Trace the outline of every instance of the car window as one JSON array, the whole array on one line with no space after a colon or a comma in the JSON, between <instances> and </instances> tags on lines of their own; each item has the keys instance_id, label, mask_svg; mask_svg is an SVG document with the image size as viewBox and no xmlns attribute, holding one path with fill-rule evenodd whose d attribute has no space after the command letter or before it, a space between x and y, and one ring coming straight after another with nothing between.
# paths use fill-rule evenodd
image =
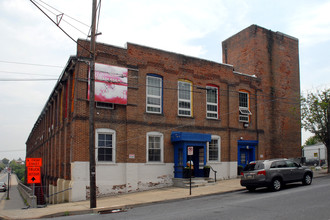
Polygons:
<instances>
[{"instance_id":1,"label":"car window","mask_svg":"<svg viewBox=\"0 0 330 220\"><path fill-rule=\"evenodd\" d=\"M287 165L285 161L278 161L274 162L275 164L275 168L283 168L287 167ZM272 168L274 168L273 166Z\"/></svg>"},{"instance_id":2,"label":"car window","mask_svg":"<svg viewBox=\"0 0 330 220\"><path fill-rule=\"evenodd\" d=\"M255 163L251 163L247 165L246 166L243 170L244 171L250 171L264 169L264 164L262 162L259 162Z\"/></svg>"},{"instance_id":3,"label":"car window","mask_svg":"<svg viewBox=\"0 0 330 220\"><path fill-rule=\"evenodd\" d=\"M288 167L298 167L299 165L293 161L287 160L286 163Z\"/></svg>"}]
</instances>

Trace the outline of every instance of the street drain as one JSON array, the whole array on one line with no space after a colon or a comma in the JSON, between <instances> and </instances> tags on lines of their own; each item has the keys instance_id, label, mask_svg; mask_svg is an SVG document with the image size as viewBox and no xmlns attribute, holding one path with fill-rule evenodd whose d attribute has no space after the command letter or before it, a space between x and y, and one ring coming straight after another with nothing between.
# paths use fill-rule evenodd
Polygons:
<instances>
[{"instance_id":1,"label":"street drain","mask_svg":"<svg viewBox=\"0 0 330 220\"><path fill-rule=\"evenodd\" d=\"M113 209L111 210L105 210L99 211L99 214L109 214L114 213L125 212L128 210L124 209Z\"/></svg>"}]
</instances>

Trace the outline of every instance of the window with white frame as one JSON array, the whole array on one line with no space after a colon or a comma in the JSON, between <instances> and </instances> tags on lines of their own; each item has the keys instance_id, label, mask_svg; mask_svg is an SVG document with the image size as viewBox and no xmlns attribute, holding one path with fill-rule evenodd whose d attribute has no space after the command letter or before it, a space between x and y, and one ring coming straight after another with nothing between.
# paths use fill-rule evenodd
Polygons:
<instances>
[{"instance_id":1,"label":"window with white frame","mask_svg":"<svg viewBox=\"0 0 330 220\"><path fill-rule=\"evenodd\" d=\"M211 162L220 162L220 151L221 153L220 144L220 136L212 135L211 140L210 144L209 142L208 153L208 161Z\"/></svg>"},{"instance_id":2,"label":"window with white frame","mask_svg":"<svg viewBox=\"0 0 330 220\"><path fill-rule=\"evenodd\" d=\"M162 77L155 75L147 75L146 84L147 87L146 92L146 111L149 113L162 113Z\"/></svg>"},{"instance_id":3,"label":"window with white frame","mask_svg":"<svg viewBox=\"0 0 330 220\"><path fill-rule=\"evenodd\" d=\"M96 129L96 135L95 139L96 143L96 161L99 162L115 162L115 149L116 137L116 133L114 130L102 128L100 129Z\"/></svg>"},{"instance_id":4,"label":"window with white frame","mask_svg":"<svg viewBox=\"0 0 330 220\"><path fill-rule=\"evenodd\" d=\"M147 162L152 162L150 163L157 162L163 162L163 134L158 132L150 132L148 133L147 134Z\"/></svg>"},{"instance_id":5,"label":"window with white frame","mask_svg":"<svg viewBox=\"0 0 330 220\"><path fill-rule=\"evenodd\" d=\"M192 83L187 81L179 81L178 84L178 115L181 116L192 116Z\"/></svg>"},{"instance_id":6,"label":"window with white frame","mask_svg":"<svg viewBox=\"0 0 330 220\"><path fill-rule=\"evenodd\" d=\"M207 86L206 89L207 90L206 94L207 104L206 102L207 110L207 118L216 119L218 119L218 87L212 86Z\"/></svg>"},{"instance_id":7,"label":"window with white frame","mask_svg":"<svg viewBox=\"0 0 330 220\"><path fill-rule=\"evenodd\" d=\"M249 115L253 115L252 114L249 109L249 94L246 92L239 92L239 121L242 122L249 122Z\"/></svg>"}]
</instances>

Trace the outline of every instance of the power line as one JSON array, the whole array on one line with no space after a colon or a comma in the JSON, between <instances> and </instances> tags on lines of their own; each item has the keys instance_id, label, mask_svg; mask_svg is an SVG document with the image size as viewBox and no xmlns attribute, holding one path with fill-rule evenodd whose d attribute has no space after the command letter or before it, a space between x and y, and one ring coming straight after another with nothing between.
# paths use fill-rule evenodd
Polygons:
<instances>
[{"instance_id":1,"label":"power line","mask_svg":"<svg viewBox=\"0 0 330 220\"><path fill-rule=\"evenodd\" d=\"M19 72L5 71L1 71L0 69L0 73L6 73L13 74L28 75L43 76L51 76L53 77L57 75L55 74L50 75L46 74L42 74L28 73Z\"/></svg>"},{"instance_id":2,"label":"power line","mask_svg":"<svg viewBox=\"0 0 330 220\"><path fill-rule=\"evenodd\" d=\"M49 67L60 68L64 68L63 66L49 65L45 64L41 64L27 63L22 62L8 61L0 60L0 63L7 63L14 64L25 65L38 66Z\"/></svg>"},{"instance_id":3,"label":"power line","mask_svg":"<svg viewBox=\"0 0 330 220\"><path fill-rule=\"evenodd\" d=\"M37 4L37 3L34 2L34 0L30 0L30 2L38 8L44 15L56 25L59 29L73 41L78 45L84 49L85 50L89 52L87 53L91 53L91 51L90 50L86 48L77 41L72 37L52 19L50 18L48 14L41 9Z\"/></svg>"},{"instance_id":4,"label":"power line","mask_svg":"<svg viewBox=\"0 0 330 220\"><path fill-rule=\"evenodd\" d=\"M44 6L37 2L35 3L37 4L41 7L48 11L49 12L54 15L58 18L58 16L62 16L59 22L57 19L57 26L59 26L61 21L63 20L66 23L81 33L85 35L86 35L86 33L82 31L64 19L62 19L64 15L65 15L73 20L74 20L84 25L89 27L89 26L69 16L58 10L46 3L40 0L39 1L56 11L60 13L61 14L56 14Z\"/></svg>"},{"instance_id":5,"label":"power line","mask_svg":"<svg viewBox=\"0 0 330 220\"><path fill-rule=\"evenodd\" d=\"M26 81L56 81L59 79L0 79L0 81L9 82L16 82L23 81L21 82Z\"/></svg>"},{"instance_id":6,"label":"power line","mask_svg":"<svg viewBox=\"0 0 330 220\"><path fill-rule=\"evenodd\" d=\"M0 150L1 153L6 152L15 152L26 151L26 149L21 149L23 150L16 149L18 150Z\"/></svg>"},{"instance_id":7,"label":"power line","mask_svg":"<svg viewBox=\"0 0 330 220\"><path fill-rule=\"evenodd\" d=\"M66 14L65 13L66 16L75 21L79 23L88 27L89 29L90 26L72 17ZM62 12L50 5L41 0L38 0L41 2L51 8L60 13L61 13L65 14Z\"/></svg>"}]
</instances>

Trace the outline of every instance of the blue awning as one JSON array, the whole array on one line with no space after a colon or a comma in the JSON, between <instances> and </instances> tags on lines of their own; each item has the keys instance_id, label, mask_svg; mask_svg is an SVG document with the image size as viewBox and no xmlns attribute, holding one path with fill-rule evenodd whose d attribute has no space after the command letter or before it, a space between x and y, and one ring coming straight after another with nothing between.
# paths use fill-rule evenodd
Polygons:
<instances>
[{"instance_id":1,"label":"blue awning","mask_svg":"<svg viewBox=\"0 0 330 220\"><path fill-rule=\"evenodd\" d=\"M258 141L256 140L238 140L238 145L244 146L248 145L253 146L257 146L258 145Z\"/></svg>"},{"instance_id":2,"label":"blue awning","mask_svg":"<svg viewBox=\"0 0 330 220\"><path fill-rule=\"evenodd\" d=\"M181 132L173 131L171 134L171 142L189 141L206 142L210 142L211 140L211 134L196 133L186 132Z\"/></svg>"}]
</instances>

